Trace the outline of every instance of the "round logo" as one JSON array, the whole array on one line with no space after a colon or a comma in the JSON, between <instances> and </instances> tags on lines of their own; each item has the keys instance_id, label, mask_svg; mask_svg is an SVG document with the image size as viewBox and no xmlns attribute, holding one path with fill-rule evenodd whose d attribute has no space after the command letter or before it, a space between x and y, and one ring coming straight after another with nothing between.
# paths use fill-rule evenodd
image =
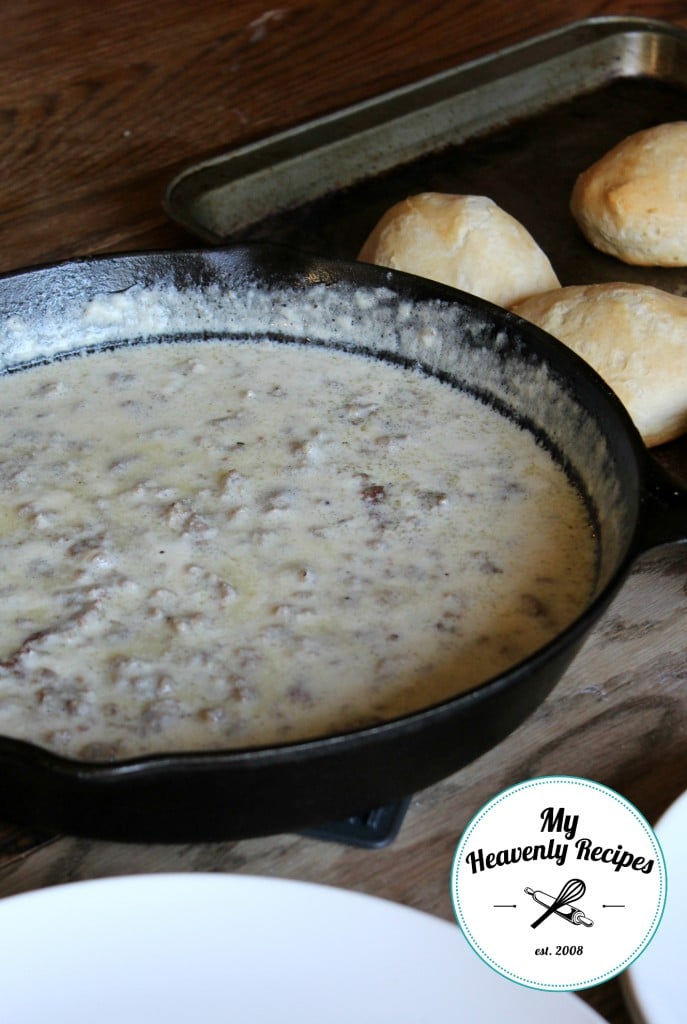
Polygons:
<instances>
[{"instance_id":1,"label":"round logo","mask_svg":"<svg viewBox=\"0 0 687 1024\"><path fill-rule=\"evenodd\" d=\"M496 796L470 821L455 851L451 877L454 911L464 935L480 957L502 975L525 986L547 990L574 990L596 985L618 974L637 958L650 941L660 922L666 897L666 871L664 857L653 830L636 808L618 793L596 782L576 777L554 776L529 780Z\"/></svg>"}]
</instances>

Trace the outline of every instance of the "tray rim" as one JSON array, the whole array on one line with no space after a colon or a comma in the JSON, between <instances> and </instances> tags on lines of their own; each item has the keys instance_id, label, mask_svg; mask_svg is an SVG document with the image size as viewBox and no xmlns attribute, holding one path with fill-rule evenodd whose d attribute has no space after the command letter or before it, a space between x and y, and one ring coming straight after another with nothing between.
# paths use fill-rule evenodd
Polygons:
<instances>
[{"instance_id":1,"label":"tray rim","mask_svg":"<svg viewBox=\"0 0 687 1024\"><path fill-rule=\"evenodd\" d=\"M499 83L594 47L608 47L627 35L653 37L687 50L687 30L666 21L642 16L609 15L584 18L382 93L192 163L176 173L163 189L162 209L173 222L212 245L225 244L233 238L232 232L216 232L190 212L194 201L217 188L228 188L233 183L243 183L265 171L276 174L311 154L324 153L334 145L399 121L401 117L436 107L439 102L495 86ZM245 230L270 215L298 208L300 202L285 204L235 226L232 231ZM347 187L382 172L373 168L369 173L341 183L340 187ZM614 74L602 76L597 84L619 77L632 77L631 73L619 67ZM231 167L242 163L255 165L244 173L230 174ZM326 187L302 201L310 202L332 191ZM207 176L215 179L213 184L202 185ZM646 77L651 73L645 69L640 73ZM655 70L653 77L661 77Z\"/></svg>"}]
</instances>

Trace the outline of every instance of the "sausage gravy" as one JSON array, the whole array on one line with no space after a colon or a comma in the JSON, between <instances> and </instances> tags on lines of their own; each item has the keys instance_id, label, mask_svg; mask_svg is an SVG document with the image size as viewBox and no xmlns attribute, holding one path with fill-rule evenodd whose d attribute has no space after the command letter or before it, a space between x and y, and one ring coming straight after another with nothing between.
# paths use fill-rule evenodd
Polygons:
<instances>
[{"instance_id":1,"label":"sausage gravy","mask_svg":"<svg viewBox=\"0 0 687 1024\"><path fill-rule=\"evenodd\" d=\"M531 433L475 398L418 370L312 345L258 341L197 340L137 345L62 359L0 377L0 482L0 732L78 759L107 760L155 752L228 748L293 741L375 723L451 697L510 667L552 638L584 608L595 582L596 544L584 503L564 473Z\"/></svg>"}]
</instances>

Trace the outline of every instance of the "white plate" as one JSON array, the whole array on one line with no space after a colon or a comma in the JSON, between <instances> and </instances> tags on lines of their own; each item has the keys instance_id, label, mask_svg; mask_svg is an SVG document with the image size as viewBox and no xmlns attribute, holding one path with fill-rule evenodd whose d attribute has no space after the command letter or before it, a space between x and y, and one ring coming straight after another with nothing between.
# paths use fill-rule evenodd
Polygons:
<instances>
[{"instance_id":1,"label":"white plate","mask_svg":"<svg viewBox=\"0 0 687 1024\"><path fill-rule=\"evenodd\" d=\"M656 933L649 946L622 977L623 987L628 1005L638 1024L684 1024L687 1019L687 924L684 917L687 907L687 791L665 813L654 828L666 860L667 892L664 914Z\"/></svg>"},{"instance_id":2,"label":"white plate","mask_svg":"<svg viewBox=\"0 0 687 1024\"><path fill-rule=\"evenodd\" d=\"M8 898L0 903L0 1020L19 1024L182 1024L264 1024L296 1020L301 1024L365 1021L399 1024L491 1024L499 1019L515 1024L598 1024L602 1019L575 995L528 990L504 979L485 966L469 948L457 925L390 902L324 886L254 877L201 874L165 874L81 882Z\"/></svg>"}]
</instances>

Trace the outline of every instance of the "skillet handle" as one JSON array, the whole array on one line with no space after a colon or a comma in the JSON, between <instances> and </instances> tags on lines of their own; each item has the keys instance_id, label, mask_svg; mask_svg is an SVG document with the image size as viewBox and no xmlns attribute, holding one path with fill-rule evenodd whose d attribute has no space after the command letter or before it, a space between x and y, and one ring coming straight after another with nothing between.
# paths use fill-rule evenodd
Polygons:
<instances>
[{"instance_id":1,"label":"skillet handle","mask_svg":"<svg viewBox=\"0 0 687 1024\"><path fill-rule=\"evenodd\" d=\"M643 505L639 539L640 550L645 551L666 544L687 542L687 489L664 469L655 459L649 456L647 460L645 484L646 488Z\"/></svg>"}]
</instances>

